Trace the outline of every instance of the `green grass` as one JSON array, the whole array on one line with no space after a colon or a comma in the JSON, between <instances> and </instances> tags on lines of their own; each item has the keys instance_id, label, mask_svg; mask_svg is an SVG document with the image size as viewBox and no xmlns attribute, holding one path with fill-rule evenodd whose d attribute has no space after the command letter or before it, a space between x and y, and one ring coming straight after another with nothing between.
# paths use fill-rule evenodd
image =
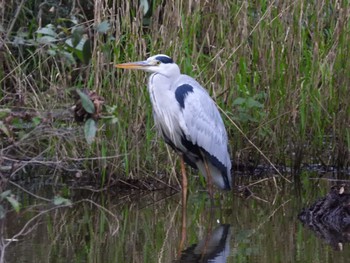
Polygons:
<instances>
[{"instance_id":1,"label":"green grass","mask_svg":"<svg viewBox=\"0 0 350 263\"><path fill-rule=\"evenodd\" d=\"M62 22L63 14L71 12L68 6L64 11L43 16L43 27L50 23L63 37L53 44L39 44L37 35L39 13L27 11L30 6L38 8L39 2L28 1L17 17L12 16L16 8L13 2L5 4L5 15L2 27L7 30L14 20L14 26L5 39L0 54L3 58L0 68L0 95L1 107L15 111L21 110L32 111L43 120L33 129L12 129L11 139L1 132L2 155L20 159L42 157L43 161L62 160L66 168L74 167L103 175L98 179L106 183L110 178L141 177L148 173L171 173L170 158L164 144L157 136L153 124L152 112L146 87L146 74L142 72L127 72L113 68L116 63L145 59L149 54L163 53L171 55L180 66L182 72L194 77L205 86L218 104L243 131L245 135L265 153L272 162L293 166L297 171L303 163L319 163L344 167L349 167L350 124L350 74L350 23L346 13L350 6L348 1L337 2L329 1L307 3L303 1L263 1L258 3L235 1L194 1L190 7L184 2L163 4L157 0L153 4L150 26L142 26L142 14L137 11L137 3L127 5L114 1L99 3L104 7L95 12L85 10L86 17L78 16L77 26L67 21ZM66 110L75 104L69 91L76 87L94 90L106 99L105 104L115 107L116 125L100 121L96 140L91 146L84 141L83 126L77 125ZM253 156L255 163L266 162L227 118L225 121L235 162L244 163ZM79 59L79 51L66 48L64 39L74 36L70 26L81 27L92 45L91 60L87 65ZM102 21L109 21L111 28L102 33L93 30ZM48 111L66 113L52 118L48 118ZM16 39L23 40L25 44L13 44ZM6 124L11 130L13 123L8 120ZM76 162L83 158L100 158Z\"/></svg>"}]
</instances>

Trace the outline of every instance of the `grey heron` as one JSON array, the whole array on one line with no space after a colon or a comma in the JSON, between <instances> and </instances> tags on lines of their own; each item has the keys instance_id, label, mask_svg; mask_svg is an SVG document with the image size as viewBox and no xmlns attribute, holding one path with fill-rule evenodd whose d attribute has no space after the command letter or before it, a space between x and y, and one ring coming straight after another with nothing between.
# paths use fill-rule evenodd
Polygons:
<instances>
[{"instance_id":1,"label":"grey heron","mask_svg":"<svg viewBox=\"0 0 350 263\"><path fill-rule=\"evenodd\" d=\"M186 205L187 180L184 163L185 162L194 168L198 168L207 181L208 189L210 195L212 198L212 190L211 186L212 182L219 188L225 190L230 190L232 186L231 169L231 162L228 149L228 139L226 130L222 119L215 103L208 93L196 80L189 76L181 73L179 67L169 56L162 54L150 56L147 60L120 64L115 65L118 68L143 70L151 74L148 81L148 89L153 109L155 124L167 143L176 151L180 154L181 160L183 201Z\"/></svg>"}]
</instances>

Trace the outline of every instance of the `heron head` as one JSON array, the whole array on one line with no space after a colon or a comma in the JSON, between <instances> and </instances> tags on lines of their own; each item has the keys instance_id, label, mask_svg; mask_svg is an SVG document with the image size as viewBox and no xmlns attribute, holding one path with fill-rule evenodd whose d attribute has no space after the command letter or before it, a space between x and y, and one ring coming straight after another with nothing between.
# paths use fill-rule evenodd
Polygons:
<instances>
[{"instance_id":1,"label":"heron head","mask_svg":"<svg viewBox=\"0 0 350 263\"><path fill-rule=\"evenodd\" d=\"M149 57L147 60L143 61L139 61L120 64L115 65L117 68L132 69L137 69L152 73L158 73L167 77L172 77L180 74L180 72L179 68L175 62L168 56L163 54L159 54Z\"/></svg>"}]
</instances>

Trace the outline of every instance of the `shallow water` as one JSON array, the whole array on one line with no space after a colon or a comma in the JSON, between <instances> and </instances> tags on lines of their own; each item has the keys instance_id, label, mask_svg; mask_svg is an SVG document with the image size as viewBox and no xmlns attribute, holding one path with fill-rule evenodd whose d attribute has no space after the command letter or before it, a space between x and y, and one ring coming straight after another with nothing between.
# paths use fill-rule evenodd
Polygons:
<instances>
[{"instance_id":1,"label":"shallow water","mask_svg":"<svg viewBox=\"0 0 350 263\"><path fill-rule=\"evenodd\" d=\"M189 194L185 229L182 223L181 195L162 192L143 193L121 196L112 196L105 192L101 194L95 193L84 199L74 196L72 200L79 200L70 207L60 208L42 202L22 194L22 203L28 205L18 214L10 212L2 222L2 252L5 262L181 262L336 262L348 262L350 255L349 244L329 244L315 235L312 231L302 225L297 216L303 207L312 203L319 197L327 193L330 184L316 181L308 181L307 189L286 183L283 189L276 189L272 183L263 183L251 188L254 195L247 198L229 194L218 194L214 205L210 204L207 193L202 191ZM21 231L24 231L5 247L9 239Z\"/></svg>"}]
</instances>

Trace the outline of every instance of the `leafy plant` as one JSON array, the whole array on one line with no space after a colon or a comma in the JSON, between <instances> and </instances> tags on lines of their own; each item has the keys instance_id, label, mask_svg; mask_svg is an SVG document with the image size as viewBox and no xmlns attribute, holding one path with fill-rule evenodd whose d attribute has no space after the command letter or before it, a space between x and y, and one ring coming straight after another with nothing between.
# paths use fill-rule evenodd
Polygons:
<instances>
[{"instance_id":1,"label":"leafy plant","mask_svg":"<svg viewBox=\"0 0 350 263\"><path fill-rule=\"evenodd\" d=\"M90 99L93 99L90 92L86 90L84 92L78 89L76 91L77 93L80 98L77 103L75 107L76 107L75 114L77 120L77 117L82 118L83 121L85 118L84 131L85 138L88 144L92 144L94 140L96 135L97 127L96 121L99 114L96 110L95 106L92 100Z\"/></svg>"},{"instance_id":2,"label":"leafy plant","mask_svg":"<svg viewBox=\"0 0 350 263\"><path fill-rule=\"evenodd\" d=\"M257 97L262 97L263 94L259 94L255 96L243 98L244 97L238 97L234 100L232 104L234 108L238 111L237 115L232 116L236 121L245 123L249 122L253 122L258 123L262 118L266 116L265 112L263 111L264 107L264 105L258 101Z\"/></svg>"},{"instance_id":3,"label":"leafy plant","mask_svg":"<svg viewBox=\"0 0 350 263\"><path fill-rule=\"evenodd\" d=\"M49 24L44 27L37 30L36 32L37 36L36 40L38 44L44 45L48 47L47 51L49 55L56 56L62 56L66 58L68 62L75 64L77 63L76 58L77 58L82 62L87 64L91 58L91 41L85 32L85 28L80 25L76 24L70 28L66 28L61 26L57 27L51 24ZM71 20L72 23L77 23L73 20Z\"/></svg>"},{"instance_id":4,"label":"leafy plant","mask_svg":"<svg viewBox=\"0 0 350 263\"><path fill-rule=\"evenodd\" d=\"M14 210L18 213L20 209L20 204L18 200L17 200L15 195L12 194L11 190L6 190L0 194L0 219L4 218L6 214L6 210L2 204L1 203L5 200L9 203Z\"/></svg>"},{"instance_id":5,"label":"leafy plant","mask_svg":"<svg viewBox=\"0 0 350 263\"><path fill-rule=\"evenodd\" d=\"M69 199L64 198L60 196L55 196L53 200L54 205L58 206L61 205L65 205L69 206L73 204L72 203Z\"/></svg>"}]
</instances>

